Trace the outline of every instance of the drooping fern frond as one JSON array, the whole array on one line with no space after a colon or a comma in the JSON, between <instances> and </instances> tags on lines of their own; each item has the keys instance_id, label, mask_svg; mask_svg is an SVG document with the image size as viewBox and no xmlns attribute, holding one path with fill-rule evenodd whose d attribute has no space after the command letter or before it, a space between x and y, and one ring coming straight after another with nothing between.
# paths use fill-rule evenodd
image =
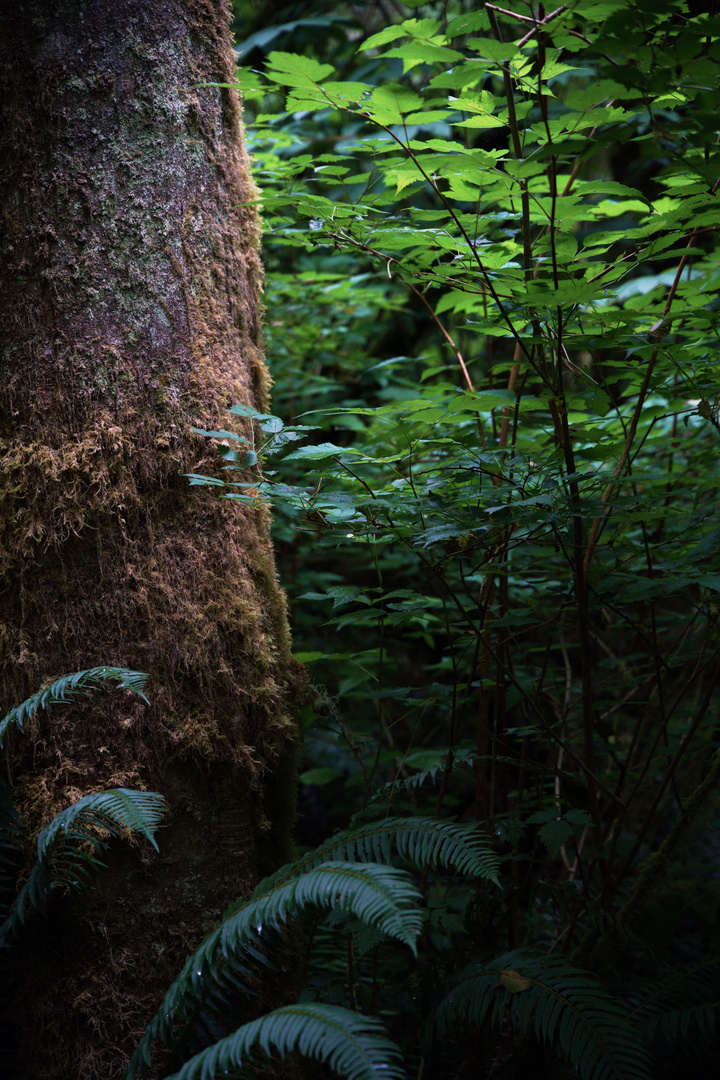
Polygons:
<instances>
[{"instance_id":1,"label":"drooping fern frond","mask_svg":"<svg viewBox=\"0 0 720 1080\"><path fill-rule=\"evenodd\" d=\"M716 1039L717 1021L720 1011L720 958L715 958L664 980L658 981L641 995L635 994L636 1003L627 1016L628 1020L639 1027L648 1040L656 1038L671 1046L693 1039Z\"/></svg>"},{"instance_id":2,"label":"drooping fern frond","mask_svg":"<svg viewBox=\"0 0 720 1080\"><path fill-rule=\"evenodd\" d=\"M555 1046L583 1080L650 1080L649 1057L646 1043L625 1018L626 1010L587 973L571 966L563 960L518 950L504 955L489 964L473 963L460 974L456 985L437 1010L434 1024L441 1038L454 1028L478 1025L487 1018L493 1027L501 1027L508 1019L514 1030L523 1035L531 1034L546 1043Z\"/></svg>"},{"instance_id":3,"label":"drooping fern frond","mask_svg":"<svg viewBox=\"0 0 720 1080\"><path fill-rule=\"evenodd\" d=\"M64 676L45 686L34 695L9 710L0 722L0 748L6 732L11 725L16 725L20 731L24 730L24 722L31 719L38 711L62 703L66 703L79 696L85 695L91 690L101 687L106 683L116 683L119 689L131 691L148 703L143 690L149 676L143 673L115 667L96 667Z\"/></svg>"},{"instance_id":4,"label":"drooping fern frond","mask_svg":"<svg viewBox=\"0 0 720 1080\"><path fill-rule=\"evenodd\" d=\"M127 831L141 834L158 850L154 835L161 821L165 808L165 799L158 793L119 788L87 795L56 816L53 820L38 836L38 857L42 859L60 834L86 839L91 830L100 829L114 836L123 836Z\"/></svg>"},{"instance_id":5,"label":"drooping fern frond","mask_svg":"<svg viewBox=\"0 0 720 1080\"><path fill-rule=\"evenodd\" d=\"M451 866L467 876L487 879L498 885L499 859L490 846L489 838L481 835L474 827L430 818L387 818L355 829L338 833L315 849L294 862L286 865L260 883L253 896L262 896L265 891L305 873L320 863L337 860L348 861L390 863L393 853L423 868L433 865Z\"/></svg>"},{"instance_id":6,"label":"drooping fern frond","mask_svg":"<svg viewBox=\"0 0 720 1080\"><path fill-rule=\"evenodd\" d=\"M176 1026L182 1024L217 980L221 966L230 966L242 974L243 956L249 948L256 948L265 930L275 930L290 917L309 906L348 910L365 922L378 928L384 935L393 937L415 950L422 923L418 890L407 872L383 865L331 862L314 867L296 878L277 883L231 912L186 962L181 973L168 990L157 1014L148 1027L130 1063L127 1079L148 1075L153 1041L158 1038L169 1047L176 1043Z\"/></svg>"},{"instance_id":7,"label":"drooping fern frond","mask_svg":"<svg viewBox=\"0 0 720 1080\"><path fill-rule=\"evenodd\" d=\"M399 1049L385 1034L381 1023L377 1020L340 1007L311 1003L304 1003L281 1008L241 1027L231 1035L193 1057L168 1080L208 1080L244 1063L257 1060L252 1049L258 1047L268 1056L275 1050L283 1056L294 1050L327 1064L337 1073L349 1080L377 1080L378 1076L393 1080L402 1080L401 1057Z\"/></svg>"},{"instance_id":8,"label":"drooping fern frond","mask_svg":"<svg viewBox=\"0 0 720 1080\"><path fill-rule=\"evenodd\" d=\"M134 834L144 836L157 849L154 833L160 822L165 808L165 800L160 794L126 789L115 789L85 796L57 815L49 825L39 833L37 844L37 861L31 870L27 880L12 904L0 929L0 949L25 921L26 911L30 908L42 910L51 891L60 887L78 891L88 886L93 871L102 866L101 858L111 837L125 838Z\"/></svg>"}]
</instances>

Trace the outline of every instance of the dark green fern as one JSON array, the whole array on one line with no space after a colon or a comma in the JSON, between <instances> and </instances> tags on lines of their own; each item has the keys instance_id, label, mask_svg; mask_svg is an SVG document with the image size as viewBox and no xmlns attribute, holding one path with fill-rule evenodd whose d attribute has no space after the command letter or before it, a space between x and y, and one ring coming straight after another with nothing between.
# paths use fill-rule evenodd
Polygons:
<instances>
[{"instance_id":1,"label":"dark green fern","mask_svg":"<svg viewBox=\"0 0 720 1080\"><path fill-rule=\"evenodd\" d=\"M14 724L20 731L24 731L24 722L31 719L40 710L49 708L57 704L67 703L77 697L86 695L89 690L102 687L107 683L115 683L118 688L134 693L147 702L144 691L148 676L143 673L115 667L96 667L66 675L45 686L34 695L9 710L0 722L0 746L9 727Z\"/></svg>"},{"instance_id":2,"label":"dark green fern","mask_svg":"<svg viewBox=\"0 0 720 1080\"><path fill-rule=\"evenodd\" d=\"M206 1037L213 1035L213 999L224 997L226 984L231 983L234 991L250 992L250 966L253 961L267 962L261 948L285 921L308 906L351 914L382 938L393 938L414 950L422 925L418 890L407 873L387 865L394 856L424 868L431 866L451 867L471 878L484 878L497 884L498 860L487 839L471 827L430 819L396 818L372 823L336 836L259 883L250 900L235 907L186 964L169 991L134 1055L127 1078L148 1075L153 1044L156 1039L173 1048L187 1035L187 1027L204 1028Z\"/></svg>"},{"instance_id":3,"label":"dark green fern","mask_svg":"<svg viewBox=\"0 0 720 1080\"><path fill-rule=\"evenodd\" d=\"M635 1003L627 1018L639 1027L648 1039L667 1046L686 1044L691 1040L710 1042L717 1039L717 1020L720 1009L720 960L714 959L697 965L688 971L677 973L646 988L643 994L635 994Z\"/></svg>"},{"instance_id":4,"label":"dark green fern","mask_svg":"<svg viewBox=\"0 0 720 1080\"><path fill-rule=\"evenodd\" d=\"M24 922L28 910L32 908L42 911L51 892L63 888L78 892L88 887L93 872L102 865L101 858L112 837L127 838L134 834L143 836L157 849L154 834L164 813L165 801L158 793L116 789L85 796L60 813L37 837L37 859L25 883L9 907L0 929L0 949L4 947Z\"/></svg>"},{"instance_id":5,"label":"dark green fern","mask_svg":"<svg viewBox=\"0 0 720 1080\"><path fill-rule=\"evenodd\" d=\"M506 954L488 963L477 962L470 965L460 974L454 987L439 1007L435 1019L435 1029L441 1039L456 1031L488 1021L493 1028L501 1028L506 1022L521 1036L532 1036L557 1049L582 1080L651 1080L648 1047L637 1030L626 1021L626 1011L621 1003L609 995L590 974L573 967L563 960L518 950Z\"/></svg>"},{"instance_id":6,"label":"dark green fern","mask_svg":"<svg viewBox=\"0 0 720 1080\"><path fill-rule=\"evenodd\" d=\"M37 841L37 859L21 889L15 894L22 835L22 824L13 803L9 786L0 778L0 949L5 947L23 924L29 909L43 910L50 892L60 888L77 891L87 888L94 870L102 866L101 857L112 837L128 838L136 834L144 837L157 849L154 834L165 810L165 800L157 793L120 789L88 794L62 811L39 835ZM65 703L110 683L136 694L146 701L144 690L148 675L117 667L95 667L61 677L7 712L0 723L0 745L11 724L23 731L25 722L41 710Z\"/></svg>"},{"instance_id":7,"label":"dark green fern","mask_svg":"<svg viewBox=\"0 0 720 1080\"><path fill-rule=\"evenodd\" d=\"M389 863L394 854L423 869L435 865L450 867L469 877L483 878L498 885L499 859L491 847L489 838L474 827L430 818L386 818L354 829L340 832L301 858L283 867L259 885L254 895L258 895L280 883L296 877L323 862L340 860Z\"/></svg>"},{"instance_id":8,"label":"dark green fern","mask_svg":"<svg viewBox=\"0 0 720 1080\"><path fill-rule=\"evenodd\" d=\"M258 1048L267 1056L274 1051L283 1056L294 1050L325 1063L348 1080L377 1080L378 1076L393 1080L403 1080L399 1048L384 1034L382 1024L377 1020L343 1008L313 1003L304 1003L281 1008L241 1027L231 1035L193 1057L168 1080L201 1080L226 1074L229 1069L237 1068L253 1060Z\"/></svg>"},{"instance_id":9,"label":"dark green fern","mask_svg":"<svg viewBox=\"0 0 720 1080\"><path fill-rule=\"evenodd\" d=\"M177 1031L197 1010L205 995L213 992L214 984L231 969L235 972L235 987L251 993L251 986L243 981L248 959L263 960L258 947L262 940L293 916L309 906L350 911L365 922L414 949L421 927L421 915L418 907L419 895L409 875L403 871L383 865L335 862L322 864L293 879L277 883L231 912L189 960L168 991L156 1016L147 1029L131 1062L126 1078L148 1075L153 1042L158 1039L171 1048L177 1044Z\"/></svg>"},{"instance_id":10,"label":"dark green fern","mask_svg":"<svg viewBox=\"0 0 720 1080\"><path fill-rule=\"evenodd\" d=\"M9 948L19 932L30 910L43 911L52 892L61 889L76 893L88 887L94 872L103 865L101 859L112 837L127 838L143 836L156 848L154 835L165 808L163 796L154 793L121 789L89 794L61 812L38 836L36 861L18 892L18 876L22 863L23 826L14 804L9 784L0 775L0 966L6 966ZM24 723L40 710L71 701L109 683L134 693L147 702L143 691L148 675L122 668L96 667L64 676L45 686L37 693L8 711L0 722L0 746L11 725L24 732ZM12 1039L7 1020L7 1002L4 993L0 997L0 1071L12 1075ZM0 985L5 986L5 972L0 970Z\"/></svg>"}]
</instances>

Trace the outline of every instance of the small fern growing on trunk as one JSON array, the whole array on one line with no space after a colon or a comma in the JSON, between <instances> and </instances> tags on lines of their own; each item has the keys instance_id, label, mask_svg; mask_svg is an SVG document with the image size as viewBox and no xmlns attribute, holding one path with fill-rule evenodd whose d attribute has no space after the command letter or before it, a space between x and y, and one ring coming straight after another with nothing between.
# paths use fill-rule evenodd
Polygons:
<instances>
[{"instance_id":1,"label":"small fern growing on trunk","mask_svg":"<svg viewBox=\"0 0 720 1080\"><path fill-rule=\"evenodd\" d=\"M119 788L85 795L58 814L37 836L37 860L29 869L24 884L17 890L16 882L21 863L24 828L14 805L10 785L0 776L0 943L0 953L11 945L31 910L44 911L49 897L56 889L80 893L91 884L93 874L104 865L102 859L112 838L144 837L157 850L155 834L164 813L165 799L158 793ZM24 733L24 725L41 710L48 710L76 699L108 684L133 692L145 700L146 674L115 667L97 667L66 675L45 686L34 695L9 710L0 722L0 749L11 727Z\"/></svg>"}]
</instances>

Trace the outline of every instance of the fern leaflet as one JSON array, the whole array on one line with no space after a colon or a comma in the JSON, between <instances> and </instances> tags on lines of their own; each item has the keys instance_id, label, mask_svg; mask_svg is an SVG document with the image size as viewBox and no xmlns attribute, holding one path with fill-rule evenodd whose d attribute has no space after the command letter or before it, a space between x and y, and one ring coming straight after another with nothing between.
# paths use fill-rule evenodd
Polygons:
<instances>
[{"instance_id":1,"label":"fern leaflet","mask_svg":"<svg viewBox=\"0 0 720 1080\"><path fill-rule=\"evenodd\" d=\"M253 896L260 896L277 885L303 874L321 863L334 860L389 863L395 851L401 857L424 868L432 864L452 866L467 876L484 878L499 886L498 876L499 861L487 838L478 833L474 827L428 818L388 818L338 833L315 849L294 862L286 865L260 883Z\"/></svg>"}]
</instances>

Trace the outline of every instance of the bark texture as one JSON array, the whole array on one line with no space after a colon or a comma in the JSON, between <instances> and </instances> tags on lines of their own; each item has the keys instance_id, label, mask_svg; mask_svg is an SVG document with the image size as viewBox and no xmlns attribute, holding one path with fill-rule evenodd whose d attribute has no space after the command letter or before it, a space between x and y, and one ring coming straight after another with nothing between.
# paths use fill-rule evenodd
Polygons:
<instances>
[{"instance_id":1,"label":"bark texture","mask_svg":"<svg viewBox=\"0 0 720 1080\"><path fill-rule=\"evenodd\" d=\"M96 665L117 665L150 672L150 708L120 693L40 715L24 737L12 737L5 761L30 836L77 796L110 786L160 790L171 802L168 824L159 837L161 855L120 853L81 910L59 909L45 924L36 919L17 952L14 1002L18 1066L13 1075L41 1080L110 1080L121 1075L129 1052L182 961L226 905L268 869L288 858L293 807L293 704L300 682L291 657L284 599L276 580L266 516L190 488L183 474L215 467L207 442L192 429L228 428L227 407L239 401L264 410L269 382L261 351L259 231L236 91L205 84L233 81L226 0L0 0L0 709L6 709L61 674Z\"/></svg>"}]
</instances>

